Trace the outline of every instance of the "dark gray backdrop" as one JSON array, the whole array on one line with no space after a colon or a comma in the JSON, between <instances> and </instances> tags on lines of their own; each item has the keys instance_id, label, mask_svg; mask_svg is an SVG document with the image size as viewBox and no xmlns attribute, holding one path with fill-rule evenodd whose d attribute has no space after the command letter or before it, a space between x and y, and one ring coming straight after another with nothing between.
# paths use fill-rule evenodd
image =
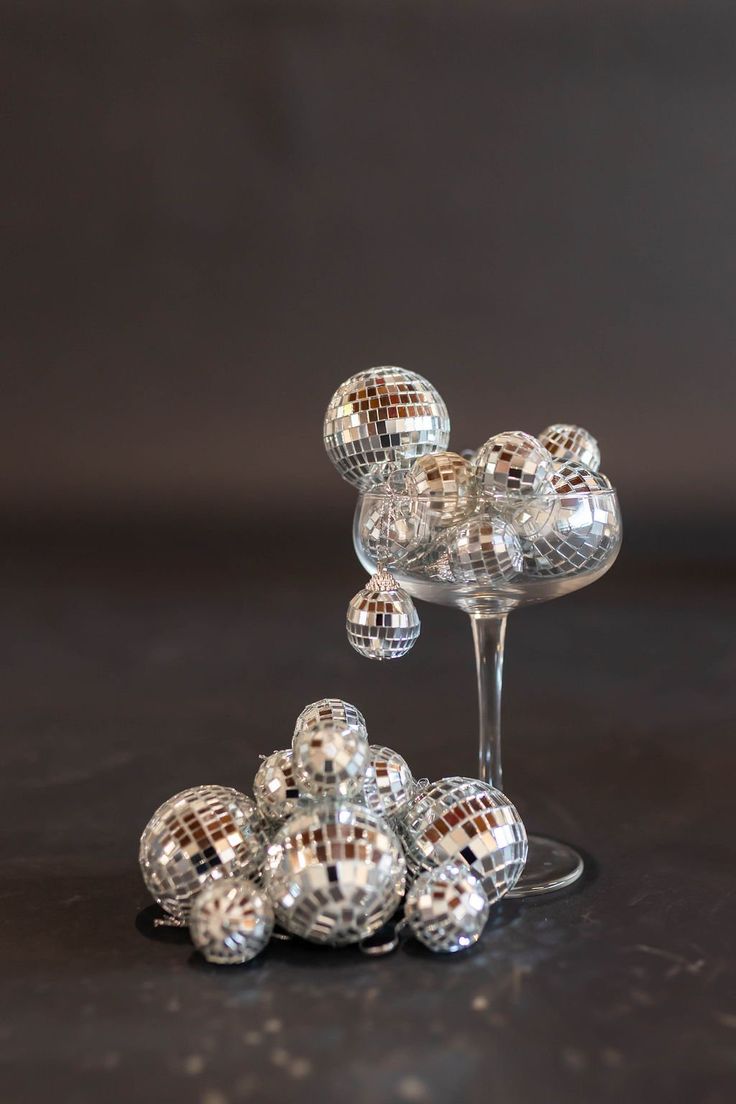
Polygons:
<instances>
[{"instance_id":1,"label":"dark gray backdrop","mask_svg":"<svg viewBox=\"0 0 736 1104\"><path fill-rule=\"evenodd\" d=\"M576 420L595 431L630 518L688 518L694 494L720 517L731 508L725 475L733 465L734 250L736 227L736 8L727 2L586 3L562 0L539 6L507 2L223 2L13 3L0 3L3 158L0 193L4 243L0 501L6 513L109 509L226 510L247 516L264 504L350 508L320 448L321 415L332 390L347 374L372 364L397 363L428 374L445 396L454 419L454 447L474 445L504 427L537 431L550 420Z\"/></svg>"}]
</instances>

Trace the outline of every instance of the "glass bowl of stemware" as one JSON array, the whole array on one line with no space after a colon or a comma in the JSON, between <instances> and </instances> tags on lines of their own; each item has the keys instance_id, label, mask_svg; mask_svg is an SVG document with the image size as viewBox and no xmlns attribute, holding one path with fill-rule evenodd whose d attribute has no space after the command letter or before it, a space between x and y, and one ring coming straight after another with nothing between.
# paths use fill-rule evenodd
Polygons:
<instances>
[{"instance_id":1,"label":"glass bowl of stemware","mask_svg":"<svg viewBox=\"0 0 736 1104\"><path fill-rule=\"evenodd\" d=\"M356 553L365 570L372 574L378 565L388 566L400 586L414 598L458 609L470 616L476 661L479 717L479 778L503 790L501 742L501 703L505 633L508 614L519 607L557 599L592 584L611 568L621 545L621 516L614 487L549 494L517 495L478 493L471 497L443 496L438 499L394 491L387 485L362 493L355 512L353 536ZM512 895L521 897L556 891L575 882L583 872L583 858L567 844L542 836L530 835L527 865Z\"/></svg>"}]
</instances>

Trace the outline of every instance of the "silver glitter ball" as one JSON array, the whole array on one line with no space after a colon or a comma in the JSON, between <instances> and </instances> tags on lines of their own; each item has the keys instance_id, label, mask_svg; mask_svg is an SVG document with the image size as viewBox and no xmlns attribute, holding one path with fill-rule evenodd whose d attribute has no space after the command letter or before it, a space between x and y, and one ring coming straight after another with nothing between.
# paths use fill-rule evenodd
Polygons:
<instances>
[{"instance_id":1,"label":"silver glitter ball","mask_svg":"<svg viewBox=\"0 0 736 1104\"><path fill-rule=\"evenodd\" d=\"M432 531L430 511L427 504L405 495L398 496L380 493L364 495L359 501L356 518L358 542L374 562L387 563L394 567L411 561L431 537Z\"/></svg>"},{"instance_id":2,"label":"silver glitter ball","mask_svg":"<svg viewBox=\"0 0 736 1104\"><path fill-rule=\"evenodd\" d=\"M448 530L444 538L445 558L436 564L438 571L446 568L452 581L468 584L498 584L511 579L522 570L523 560L520 540L512 527L502 516L484 512L475 514L459 525Z\"/></svg>"},{"instance_id":3,"label":"silver glitter ball","mask_svg":"<svg viewBox=\"0 0 736 1104\"><path fill-rule=\"evenodd\" d=\"M186 919L193 899L207 882L235 875L250 877L258 875L265 856L267 841L262 820L254 802L242 793L230 788L214 785L204 785L185 790L170 798L155 812L141 836L139 855L140 868L147 888L156 902L169 914L178 919Z\"/></svg>"},{"instance_id":4,"label":"silver glitter ball","mask_svg":"<svg viewBox=\"0 0 736 1104\"><path fill-rule=\"evenodd\" d=\"M474 469L479 489L489 494L534 495L551 489L551 481L553 466L550 455L542 444L534 437L521 431L502 432L490 438L477 452Z\"/></svg>"},{"instance_id":5,"label":"silver glitter ball","mask_svg":"<svg viewBox=\"0 0 736 1104\"><path fill-rule=\"evenodd\" d=\"M252 882L243 878L229 878L217 881L204 888L193 901L189 919L189 931L194 945L207 961L220 965L235 965L248 962L261 952L269 942L274 924L273 907L266 893Z\"/></svg>"},{"instance_id":6,"label":"silver glitter ball","mask_svg":"<svg viewBox=\"0 0 736 1104\"><path fill-rule=\"evenodd\" d=\"M614 492L603 490L598 493L580 494L566 494L564 490L559 494L559 501L553 524L531 539L522 538L525 573L531 576L544 577L571 575L597 570L615 554L620 541L620 517Z\"/></svg>"},{"instance_id":7,"label":"silver glitter ball","mask_svg":"<svg viewBox=\"0 0 736 1104\"><path fill-rule=\"evenodd\" d=\"M470 463L458 454L448 451L443 451L421 457L414 462L407 478L407 490L426 503L426 511L423 515L427 520L431 535L440 529L461 521L473 508L475 493L475 479Z\"/></svg>"},{"instance_id":8,"label":"silver glitter ball","mask_svg":"<svg viewBox=\"0 0 736 1104\"><path fill-rule=\"evenodd\" d=\"M404 894L406 873L404 857L398 837L385 821L367 808L350 803L326 801L292 817L277 833L269 849L265 876L267 887L279 923L292 934L317 943L340 945L359 942L380 928L395 912Z\"/></svg>"},{"instance_id":9,"label":"silver glitter ball","mask_svg":"<svg viewBox=\"0 0 736 1104\"><path fill-rule=\"evenodd\" d=\"M527 855L527 834L517 810L502 792L479 780L460 777L448 777L431 784L415 798L400 821L401 831L409 873L413 876L451 860L466 864L481 878L488 900L492 903L513 888L523 869Z\"/></svg>"},{"instance_id":10,"label":"silver glitter ball","mask_svg":"<svg viewBox=\"0 0 736 1104\"><path fill-rule=\"evenodd\" d=\"M447 448L451 425L445 403L433 385L416 373L396 367L384 366L360 372L343 383L330 400L324 420L324 442L328 455L341 475L360 489L366 489L380 478L385 465L392 463L410 463L419 456Z\"/></svg>"},{"instance_id":11,"label":"silver glitter ball","mask_svg":"<svg viewBox=\"0 0 736 1104\"><path fill-rule=\"evenodd\" d=\"M573 495L577 493L591 492L612 489L610 481L602 472L586 467L583 463L572 460L555 462L552 480L557 495Z\"/></svg>"},{"instance_id":12,"label":"silver glitter ball","mask_svg":"<svg viewBox=\"0 0 736 1104\"><path fill-rule=\"evenodd\" d=\"M538 439L555 460L573 460L581 463L596 472L600 465L600 451L596 439L586 430L579 426L564 424L553 424L543 430Z\"/></svg>"},{"instance_id":13,"label":"silver glitter ball","mask_svg":"<svg viewBox=\"0 0 736 1104\"><path fill-rule=\"evenodd\" d=\"M367 737L358 730L334 721L324 721L315 727L302 730L293 740L294 773L300 790L313 796L349 797L361 791L369 760L369 747Z\"/></svg>"},{"instance_id":14,"label":"silver glitter ball","mask_svg":"<svg viewBox=\"0 0 736 1104\"><path fill-rule=\"evenodd\" d=\"M325 722L331 722L348 727L363 735L367 739L368 733L365 719L361 711L351 703L338 698L324 698L307 705L298 716L293 734L294 738L309 729L317 728Z\"/></svg>"},{"instance_id":15,"label":"silver glitter ball","mask_svg":"<svg viewBox=\"0 0 736 1104\"><path fill-rule=\"evenodd\" d=\"M268 821L279 822L296 812L302 798L294 772L293 751L289 749L275 751L263 760L254 778L253 787L254 796L259 810Z\"/></svg>"},{"instance_id":16,"label":"silver glitter ball","mask_svg":"<svg viewBox=\"0 0 736 1104\"><path fill-rule=\"evenodd\" d=\"M433 952L452 953L468 948L477 942L488 920L490 905L480 877L464 863L449 862L439 867L423 872L411 885L407 894L404 907L405 918L414 937Z\"/></svg>"},{"instance_id":17,"label":"silver glitter ball","mask_svg":"<svg viewBox=\"0 0 736 1104\"><path fill-rule=\"evenodd\" d=\"M366 586L353 597L348 607L346 621L348 639L353 648L364 657L377 660L388 660L402 657L412 648L420 633L420 620L411 597L398 584L390 573L379 571L371 578Z\"/></svg>"},{"instance_id":18,"label":"silver glitter ball","mask_svg":"<svg viewBox=\"0 0 736 1104\"><path fill-rule=\"evenodd\" d=\"M406 761L401 755L389 748L378 745L371 745L369 751L369 762L363 785L363 798L368 808L380 816L391 818L401 813L413 797L415 785L412 773Z\"/></svg>"}]
</instances>

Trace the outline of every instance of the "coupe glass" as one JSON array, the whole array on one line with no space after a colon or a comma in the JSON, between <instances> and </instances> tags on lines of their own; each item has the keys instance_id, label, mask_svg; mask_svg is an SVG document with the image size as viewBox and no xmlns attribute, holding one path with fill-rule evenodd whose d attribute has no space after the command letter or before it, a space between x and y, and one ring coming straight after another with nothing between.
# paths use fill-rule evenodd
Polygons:
<instances>
[{"instance_id":1,"label":"coupe glass","mask_svg":"<svg viewBox=\"0 0 736 1104\"><path fill-rule=\"evenodd\" d=\"M519 607L562 597L595 582L612 566L621 544L620 510L614 488L553 495L506 497L483 494L472 502L442 498L441 503L418 496L381 490L367 492L359 498L354 521L354 544L360 562L370 574L377 568L378 551L401 586L417 599L456 608L470 615L477 671L479 722L479 778L503 790L501 743L501 709L504 644L508 613ZM471 517L474 522L509 525L520 535L524 559L520 569L500 573L482 569L459 570L448 563L448 518L462 526ZM572 848L548 837L529 836L529 855L525 870L511 895L519 897L556 891L574 882L583 872L583 858ZM544 533L561 522L570 539L548 544ZM460 574L466 581L454 581Z\"/></svg>"}]
</instances>

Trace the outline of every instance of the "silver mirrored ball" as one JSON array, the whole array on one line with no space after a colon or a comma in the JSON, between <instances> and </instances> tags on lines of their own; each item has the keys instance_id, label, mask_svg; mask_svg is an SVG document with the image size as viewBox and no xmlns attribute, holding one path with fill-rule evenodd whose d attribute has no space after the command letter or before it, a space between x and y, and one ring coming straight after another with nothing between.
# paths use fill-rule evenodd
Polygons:
<instances>
[{"instance_id":1,"label":"silver mirrored ball","mask_svg":"<svg viewBox=\"0 0 736 1104\"><path fill-rule=\"evenodd\" d=\"M523 559L520 541L512 525L499 514L493 516L485 512L475 514L465 521L447 531L443 540L445 556L438 565L438 570L446 569L450 578L455 582L470 584L492 584L510 580L522 570Z\"/></svg>"},{"instance_id":2,"label":"silver mirrored ball","mask_svg":"<svg viewBox=\"0 0 736 1104\"><path fill-rule=\"evenodd\" d=\"M293 740L293 757L295 777L300 790L313 796L349 797L359 792L362 788L369 761L369 747L367 737L357 730L334 721L324 721L315 727L302 730Z\"/></svg>"},{"instance_id":3,"label":"silver mirrored ball","mask_svg":"<svg viewBox=\"0 0 736 1104\"><path fill-rule=\"evenodd\" d=\"M342 699L336 698L323 698L308 705L303 709L297 718L293 736L295 738L306 730L318 727L325 722L331 722L351 728L367 738L368 734L365 718L360 710L356 706Z\"/></svg>"},{"instance_id":4,"label":"silver mirrored ball","mask_svg":"<svg viewBox=\"0 0 736 1104\"><path fill-rule=\"evenodd\" d=\"M573 460L581 463L596 472L600 465L601 458L598 443L591 433L582 427L569 424L557 423L547 427L539 434L539 440L555 460Z\"/></svg>"},{"instance_id":5,"label":"silver mirrored ball","mask_svg":"<svg viewBox=\"0 0 736 1104\"><path fill-rule=\"evenodd\" d=\"M477 942L488 920L490 905L480 877L464 863L450 862L424 872L412 883L407 894L404 907L405 918L414 937L434 953L454 953L470 947Z\"/></svg>"},{"instance_id":6,"label":"silver mirrored ball","mask_svg":"<svg viewBox=\"0 0 736 1104\"><path fill-rule=\"evenodd\" d=\"M193 944L207 961L220 965L237 965L250 961L264 949L270 940L274 923L273 907L266 893L251 881L243 878L228 878L213 883L203 889L193 901L189 919L189 929Z\"/></svg>"},{"instance_id":7,"label":"silver mirrored ball","mask_svg":"<svg viewBox=\"0 0 736 1104\"><path fill-rule=\"evenodd\" d=\"M536 495L551 489L552 459L545 447L534 437L522 431L509 431L492 436L477 452L474 463L474 470L478 486L483 493L498 495Z\"/></svg>"},{"instance_id":8,"label":"silver mirrored ball","mask_svg":"<svg viewBox=\"0 0 736 1104\"><path fill-rule=\"evenodd\" d=\"M253 787L254 796L260 812L269 822L280 822L298 810L301 797L299 787L295 776L292 749L276 750L263 760L254 778Z\"/></svg>"},{"instance_id":9,"label":"silver mirrored ball","mask_svg":"<svg viewBox=\"0 0 736 1104\"><path fill-rule=\"evenodd\" d=\"M371 745L369 751L369 762L363 785L363 798L368 808L380 816L393 817L401 813L413 797L415 784L411 770L405 759L400 754L389 748L378 745Z\"/></svg>"},{"instance_id":10,"label":"silver mirrored ball","mask_svg":"<svg viewBox=\"0 0 736 1104\"><path fill-rule=\"evenodd\" d=\"M388 572L379 571L371 578L366 586L354 596L348 606L346 624L348 639L352 647L364 657L381 661L403 657L414 645L420 633L420 620L412 599Z\"/></svg>"}]
</instances>

